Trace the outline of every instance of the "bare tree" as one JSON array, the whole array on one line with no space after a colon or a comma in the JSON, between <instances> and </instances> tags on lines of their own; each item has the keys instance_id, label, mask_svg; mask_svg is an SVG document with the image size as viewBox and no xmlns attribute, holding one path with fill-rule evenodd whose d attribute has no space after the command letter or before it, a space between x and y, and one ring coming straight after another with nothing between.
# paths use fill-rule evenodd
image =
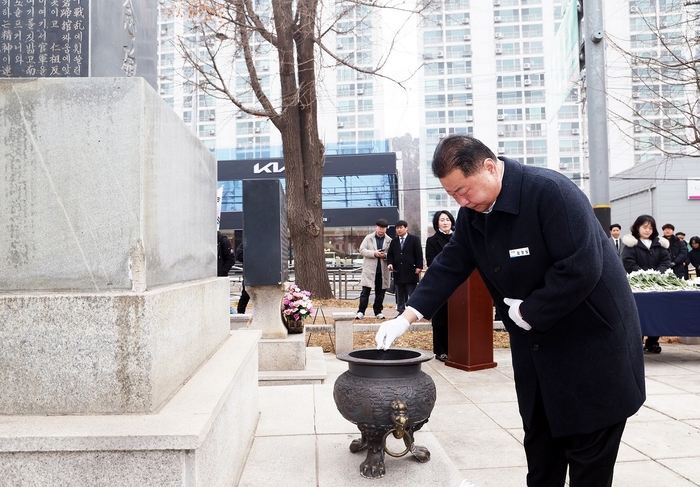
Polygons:
<instances>
[{"instance_id":1,"label":"bare tree","mask_svg":"<svg viewBox=\"0 0 700 487\"><path fill-rule=\"evenodd\" d=\"M382 56L371 65L356 64L350 56L337 54L335 38L362 28L377 9L389 9L406 14L417 14L429 8L430 2L423 2L415 8L407 9L401 0L344 0L332 3L332 13L322 11L325 5L317 0L172 0L168 13L184 15L202 36L203 42L194 44L183 38L176 42L186 62L199 74L198 88L214 96L227 99L242 113L269 119L280 132L284 159L289 227L294 248L296 279L299 285L320 298L332 297L324 256L322 200L322 180L324 161L324 146L319 137L318 124L317 83L323 68L330 66L346 66L368 75L380 76L388 55ZM262 82L270 75L256 58L258 53L269 50L276 53L278 68L274 84ZM389 39L387 53L397 41L398 34ZM241 80L246 86L240 90Z\"/></svg>"},{"instance_id":2,"label":"bare tree","mask_svg":"<svg viewBox=\"0 0 700 487\"><path fill-rule=\"evenodd\" d=\"M640 9L632 3L630 8L641 32L632 36L629 48L624 47L627 40L608 38L611 47L628 62L632 83L631 98L622 98L609 93L631 110L626 113L612 113L614 122L622 126L622 132L634 138L635 149L657 151L668 157L683 156L700 157L700 12L698 0L677 0L663 5L664 11L658 12L648 9Z\"/></svg>"}]
</instances>

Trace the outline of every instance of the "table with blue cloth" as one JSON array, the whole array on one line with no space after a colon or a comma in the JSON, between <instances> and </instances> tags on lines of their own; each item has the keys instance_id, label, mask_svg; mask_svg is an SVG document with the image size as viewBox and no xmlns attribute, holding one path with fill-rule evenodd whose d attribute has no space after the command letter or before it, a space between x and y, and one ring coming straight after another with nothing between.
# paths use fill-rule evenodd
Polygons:
<instances>
[{"instance_id":1,"label":"table with blue cloth","mask_svg":"<svg viewBox=\"0 0 700 487\"><path fill-rule=\"evenodd\" d=\"M667 292L643 292L633 293L639 312L642 334L646 336L700 336L700 291L669 291Z\"/></svg>"}]
</instances>

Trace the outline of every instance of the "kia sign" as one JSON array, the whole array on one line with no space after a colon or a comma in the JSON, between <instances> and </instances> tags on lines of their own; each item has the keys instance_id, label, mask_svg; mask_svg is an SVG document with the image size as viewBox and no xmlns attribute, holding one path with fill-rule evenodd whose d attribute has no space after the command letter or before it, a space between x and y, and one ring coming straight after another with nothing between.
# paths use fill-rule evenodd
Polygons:
<instances>
[{"instance_id":1,"label":"kia sign","mask_svg":"<svg viewBox=\"0 0 700 487\"><path fill-rule=\"evenodd\" d=\"M280 173L284 171L283 162L278 162L270 162L261 166L261 163L257 163L253 166L253 170L254 174L267 174Z\"/></svg>"}]
</instances>

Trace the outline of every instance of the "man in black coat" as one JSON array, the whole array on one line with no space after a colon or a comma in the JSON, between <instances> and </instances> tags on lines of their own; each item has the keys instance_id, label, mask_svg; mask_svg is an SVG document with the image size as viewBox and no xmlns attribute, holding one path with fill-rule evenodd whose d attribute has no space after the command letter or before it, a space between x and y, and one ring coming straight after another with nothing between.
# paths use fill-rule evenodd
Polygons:
<instances>
[{"instance_id":1,"label":"man in black coat","mask_svg":"<svg viewBox=\"0 0 700 487\"><path fill-rule=\"evenodd\" d=\"M446 190L461 205L454 236L432 263L411 298L403 315L382 324L376 338L379 348L386 348L416 320L434 313L476 268L481 275L509 332L516 391L524 429L524 446L528 463L527 486L563 486L568 466L571 487L609 486L626 419L636 413L645 400L642 339L637 309L624 269L583 192L566 177L551 170L524 165L507 158L498 159L488 147L472 137L457 133L442 140L436 149L431 169Z\"/></svg>"},{"instance_id":2,"label":"man in black coat","mask_svg":"<svg viewBox=\"0 0 700 487\"><path fill-rule=\"evenodd\" d=\"M420 274L423 268L423 257L420 239L418 237L408 234L407 228L408 224L405 220L399 220L395 225L397 237L391 241L387 254L388 271L393 272L397 310L401 314L405 309L405 305L415 289L418 283Z\"/></svg>"},{"instance_id":3,"label":"man in black coat","mask_svg":"<svg viewBox=\"0 0 700 487\"><path fill-rule=\"evenodd\" d=\"M217 232L217 246L218 250L217 255L217 277L223 277L228 276L228 274L235 261L230 242L227 236L218 231Z\"/></svg>"},{"instance_id":4,"label":"man in black coat","mask_svg":"<svg viewBox=\"0 0 700 487\"><path fill-rule=\"evenodd\" d=\"M688 251L686 244L674 234L675 229L674 225L668 223L662 226L663 235L669 242L669 250L671 261L671 267L675 275L680 278L684 279L688 279L687 266Z\"/></svg>"}]
</instances>

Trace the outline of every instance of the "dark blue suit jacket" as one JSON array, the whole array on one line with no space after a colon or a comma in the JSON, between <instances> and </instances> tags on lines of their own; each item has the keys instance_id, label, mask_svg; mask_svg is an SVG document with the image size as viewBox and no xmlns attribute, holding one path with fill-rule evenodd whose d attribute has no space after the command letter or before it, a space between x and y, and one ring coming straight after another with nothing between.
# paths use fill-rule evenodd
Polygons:
<instances>
[{"instance_id":1,"label":"dark blue suit jacket","mask_svg":"<svg viewBox=\"0 0 700 487\"><path fill-rule=\"evenodd\" d=\"M617 423L634 414L645 401L642 337L636 305L621 262L596 217L586 196L568 178L554 171L524 165L503 157L505 168L502 188L491 214L484 214L465 208L460 209L453 237L433 262L407 304L429 317L476 268L480 272L509 331L519 408L525 424L530 425L536 392L539 386L553 436L565 436L589 433ZM532 327L531 331L522 330L510 320L504 298L522 299L521 314Z\"/></svg>"}]
</instances>

